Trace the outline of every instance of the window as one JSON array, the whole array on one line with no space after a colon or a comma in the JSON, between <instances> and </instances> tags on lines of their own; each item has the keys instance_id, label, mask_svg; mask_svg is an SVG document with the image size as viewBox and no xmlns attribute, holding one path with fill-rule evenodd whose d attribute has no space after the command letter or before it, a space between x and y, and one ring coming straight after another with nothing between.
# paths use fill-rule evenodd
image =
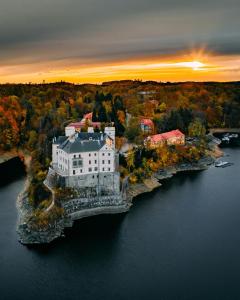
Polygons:
<instances>
[{"instance_id":1,"label":"window","mask_svg":"<svg viewBox=\"0 0 240 300\"><path fill-rule=\"evenodd\" d=\"M91 153L89 153L89 157L91 157Z\"/></svg>"},{"instance_id":2,"label":"window","mask_svg":"<svg viewBox=\"0 0 240 300\"><path fill-rule=\"evenodd\" d=\"M108 153L108 157L109 156L112 154Z\"/></svg>"},{"instance_id":3,"label":"window","mask_svg":"<svg viewBox=\"0 0 240 300\"><path fill-rule=\"evenodd\" d=\"M76 158L78 159L73 159L72 164L72 166L73 168L77 168L82 167L83 164L82 159Z\"/></svg>"},{"instance_id":4,"label":"window","mask_svg":"<svg viewBox=\"0 0 240 300\"><path fill-rule=\"evenodd\" d=\"M75 175L75 170L73 170L73 175Z\"/></svg>"},{"instance_id":5,"label":"window","mask_svg":"<svg viewBox=\"0 0 240 300\"><path fill-rule=\"evenodd\" d=\"M94 153L94 157L95 156L98 154Z\"/></svg>"},{"instance_id":6,"label":"window","mask_svg":"<svg viewBox=\"0 0 240 300\"><path fill-rule=\"evenodd\" d=\"M110 168L108 168L108 171L110 171Z\"/></svg>"},{"instance_id":7,"label":"window","mask_svg":"<svg viewBox=\"0 0 240 300\"><path fill-rule=\"evenodd\" d=\"M88 171L91 172L92 172L92 168L89 168Z\"/></svg>"},{"instance_id":8,"label":"window","mask_svg":"<svg viewBox=\"0 0 240 300\"><path fill-rule=\"evenodd\" d=\"M102 160L102 164L106 163L104 162L106 161Z\"/></svg>"},{"instance_id":9,"label":"window","mask_svg":"<svg viewBox=\"0 0 240 300\"><path fill-rule=\"evenodd\" d=\"M111 162L111 160L108 160L108 164L112 163Z\"/></svg>"},{"instance_id":10,"label":"window","mask_svg":"<svg viewBox=\"0 0 240 300\"><path fill-rule=\"evenodd\" d=\"M99 169L96 167L93 169L96 171Z\"/></svg>"},{"instance_id":11,"label":"window","mask_svg":"<svg viewBox=\"0 0 240 300\"><path fill-rule=\"evenodd\" d=\"M81 155L79 153L79 158L81 158Z\"/></svg>"},{"instance_id":12,"label":"window","mask_svg":"<svg viewBox=\"0 0 240 300\"><path fill-rule=\"evenodd\" d=\"M102 171L105 171L104 167L103 169L102 167Z\"/></svg>"},{"instance_id":13,"label":"window","mask_svg":"<svg viewBox=\"0 0 240 300\"><path fill-rule=\"evenodd\" d=\"M94 179L95 177L93 174L92 178Z\"/></svg>"},{"instance_id":14,"label":"window","mask_svg":"<svg viewBox=\"0 0 240 300\"><path fill-rule=\"evenodd\" d=\"M91 160L89 160L89 164L91 164Z\"/></svg>"},{"instance_id":15,"label":"window","mask_svg":"<svg viewBox=\"0 0 240 300\"><path fill-rule=\"evenodd\" d=\"M97 164L97 160L95 160L95 164Z\"/></svg>"},{"instance_id":16,"label":"window","mask_svg":"<svg viewBox=\"0 0 240 300\"><path fill-rule=\"evenodd\" d=\"M102 156L105 156L105 153L102 153Z\"/></svg>"},{"instance_id":17,"label":"window","mask_svg":"<svg viewBox=\"0 0 240 300\"><path fill-rule=\"evenodd\" d=\"M76 155L74 155L74 158L76 158Z\"/></svg>"},{"instance_id":18,"label":"window","mask_svg":"<svg viewBox=\"0 0 240 300\"><path fill-rule=\"evenodd\" d=\"M80 173L82 173L82 169L80 169Z\"/></svg>"}]
</instances>

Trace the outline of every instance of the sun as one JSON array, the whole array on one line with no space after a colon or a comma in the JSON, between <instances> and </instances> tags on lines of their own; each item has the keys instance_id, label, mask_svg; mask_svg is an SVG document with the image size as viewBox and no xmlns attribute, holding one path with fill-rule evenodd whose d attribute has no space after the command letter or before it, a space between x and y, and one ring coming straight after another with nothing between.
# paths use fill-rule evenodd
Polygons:
<instances>
[{"instance_id":1,"label":"sun","mask_svg":"<svg viewBox=\"0 0 240 300\"><path fill-rule=\"evenodd\" d=\"M194 61L189 63L191 64L189 66L194 70L198 70L202 68L203 66L204 68L204 64L198 61Z\"/></svg>"},{"instance_id":2,"label":"sun","mask_svg":"<svg viewBox=\"0 0 240 300\"><path fill-rule=\"evenodd\" d=\"M190 68L195 71L197 70L201 70L204 66L204 64L202 62L198 61L192 61L188 62L183 62L179 63L180 66Z\"/></svg>"}]
</instances>

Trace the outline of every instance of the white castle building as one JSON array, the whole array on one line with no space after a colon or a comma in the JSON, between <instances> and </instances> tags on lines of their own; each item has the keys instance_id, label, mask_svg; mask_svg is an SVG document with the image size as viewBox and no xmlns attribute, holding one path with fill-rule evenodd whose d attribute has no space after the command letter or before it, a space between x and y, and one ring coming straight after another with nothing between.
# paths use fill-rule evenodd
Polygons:
<instances>
[{"instance_id":1,"label":"white castle building","mask_svg":"<svg viewBox=\"0 0 240 300\"><path fill-rule=\"evenodd\" d=\"M100 132L94 132L93 128L89 127L87 132L76 132L74 129L66 128L65 133L67 135L54 138L52 148L52 161L51 168L57 176L61 186L81 188L96 188L96 192L103 191L118 193L120 192L120 176L118 170L118 156L115 150L115 127L106 127L104 133Z\"/></svg>"}]
</instances>

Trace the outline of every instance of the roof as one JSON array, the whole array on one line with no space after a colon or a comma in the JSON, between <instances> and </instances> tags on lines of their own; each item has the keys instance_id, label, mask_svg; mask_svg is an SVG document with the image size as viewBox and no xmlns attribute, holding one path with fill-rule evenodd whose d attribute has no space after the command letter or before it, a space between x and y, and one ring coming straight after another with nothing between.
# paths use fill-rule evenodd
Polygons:
<instances>
[{"instance_id":1,"label":"roof","mask_svg":"<svg viewBox=\"0 0 240 300\"><path fill-rule=\"evenodd\" d=\"M180 138L185 136L181 131L177 129L178 130L174 130L160 134L154 135L149 137L152 142L156 143L162 141L167 140L171 138L176 138L176 137Z\"/></svg>"},{"instance_id":2,"label":"roof","mask_svg":"<svg viewBox=\"0 0 240 300\"><path fill-rule=\"evenodd\" d=\"M53 139L53 144L57 144L58 145L63 143L67 138L66 136L60 136L58 137Z\"/></svg>"},{"instance_id":3,"label":"roof","mask_svg":"<svg viewBox=\"0 0 240 300\"><path fill-rule=\"evenodd\" d=\"M71 137L63 142L59 147L59 148L68 153L90 152L94 151L98 151L105 145L106 141L107 135L102 133L93 133L81 132L83 133L78 133L74 140L71 141Z\"/></svg>"},{"instance_id":4,"label":"roof","mask_svg":"<svg viewBox=\"0 0 240 300\"><path fill-rule=\"evenodd\" d=\"M77 137L82 140L99 140L104 139L106 138L106 134L99 132L95 132L91 133L87 132L81 132L77 134Z\"/></svg>"},{"instance_id":5,"label":"roof","mask_svg":"<svg viewBox=\"0 0 240 300\"><path fill-rule=\"evenodd\" d=\"M68 153L91 152L94 151L99 151L105 144L105 140L93 140L95 141L89 140L85 140L77 139L73 142L72 142L69 140L65 141L64 143L59 146L59 148Z\"/></svg>"},{"instance_id":6,"label":"roof","mask_svg":"<svg viewBox=\"0 0 240 300\"><path fill-rule=\"evenodd\" d=\"M85 114L83 118L83 119L87 119L91 121L92 121L92 119L93 113L91 112L86 114Z\"/></svg>"},{"instance_id":7,"label":"roof","mask_svg":"<svg viewBox=\"0 0 240 300\"><path fill-rule=\"evenodd\" d=\"M148 119L144 118L143 120L142 118L140 122L142 122L140 123L146 126L153 127L154 127L154 124L152 120L150 119Z\"/></svg>"},{"instance_id":8,"label":"roof","mask_svg":"<svg viewBox=\"0 0 240 300\"><path fill-rule=\"evenodd\" d=\"M79 129L85 126L86 125L85 121L87 120L83 119L81 121L77 122L70 123L67 127L74 127L75 129ZM100 128L101 124L100 122L91 122L89 125L92 127L96 128L96 127Z\"/></svg>"}]
</instances>

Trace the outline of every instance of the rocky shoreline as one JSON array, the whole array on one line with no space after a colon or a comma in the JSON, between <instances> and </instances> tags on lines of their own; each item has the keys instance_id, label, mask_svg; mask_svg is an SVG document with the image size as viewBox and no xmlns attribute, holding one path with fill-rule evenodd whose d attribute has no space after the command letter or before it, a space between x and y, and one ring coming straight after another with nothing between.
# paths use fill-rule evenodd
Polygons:
<instances>
[{"instance_id":1,"label":"rocky shoreline","mask_svg":"<svg viewBox=\"0 0 240 300\"><path fill-rule=\"evenodd\" d=\"M101 214L114 214L127 212L130 208L134 199L139 195L153 191L161 186L161 181L172 177L179 172L190 172L206 170L211 165L214 163L215 159L223 154L218 145L213 143L212 147L207 156L201 159L197 163L191 164L182 164L174 167L170 167L160 170L154 174L153 174L151 178L146 179L141 183L134 184L129 186L127 192L125 205L104 206L86 209L77 212L76 218L65 215L63 218L50 225L45 229L37 231L30 228L28 220L32 212L32 208L28 203L27 189L30 181L28 177L23 190L19 195L17 201L17 207L19 216L17 224L17 230L19 237L19 241L23 244L27 245L32 244L46 244L51 242L54 240L64 236L64 229L68 227L72 227L74 220Z\"/></svg>"},{"instance_id":2,"label":"rocky shoreline","mask_svg":"<svg viewBox=\"0 0 240 300\"><path fill-rule=\"evenodd\" d=\"M211 157L206 157L203 159L201 159L198 163L194 164L185 164L173 167L169 167L154 174L153 174L152 178L146 179L141 183L135 184L130 186L128 192L128 196L131 200L130 199L131 203L133 201L135 197L144 193L148 193L158 188L162 185L160 181L163 180L169 179L171 178L178 173L183 172L187 172L202 171L208 169L208 167L214 163L215 159Z\"/></svg>"},{"instance_id":3,"label":"rocky shoreline","mask_svg":"<svg viewBox=\"0 0 240 300\"><path fill-rule=\"evenodd\" d=\"M176 174L180 172L189 172L205 170L214 162L214 158L210 157L206 157L195 164L185 164L174 167L167 168L156 173L150 179L145 179L143 183L134 184L129 186L127 193L127 205L125 206L101 207L92 209L88 209L80 211L75 219L79 219L101 214L114 214L127 212L130 208L134 199L139 195L151 192L162 185L160 181L173 177ZM17 207L19 214L19 218L17 226L17 231L19 235L19 241L23 244L47 244L58 238L64 236L64 229L73 225L74 219L67 217L66 216L47 229L48 230L34 231L28 226L28 218L32 208L28 204L27 194L26 192L29 184L29 180L27 180L23 191L19 194L17 202Z\"/></svg>"}]
</instances>

